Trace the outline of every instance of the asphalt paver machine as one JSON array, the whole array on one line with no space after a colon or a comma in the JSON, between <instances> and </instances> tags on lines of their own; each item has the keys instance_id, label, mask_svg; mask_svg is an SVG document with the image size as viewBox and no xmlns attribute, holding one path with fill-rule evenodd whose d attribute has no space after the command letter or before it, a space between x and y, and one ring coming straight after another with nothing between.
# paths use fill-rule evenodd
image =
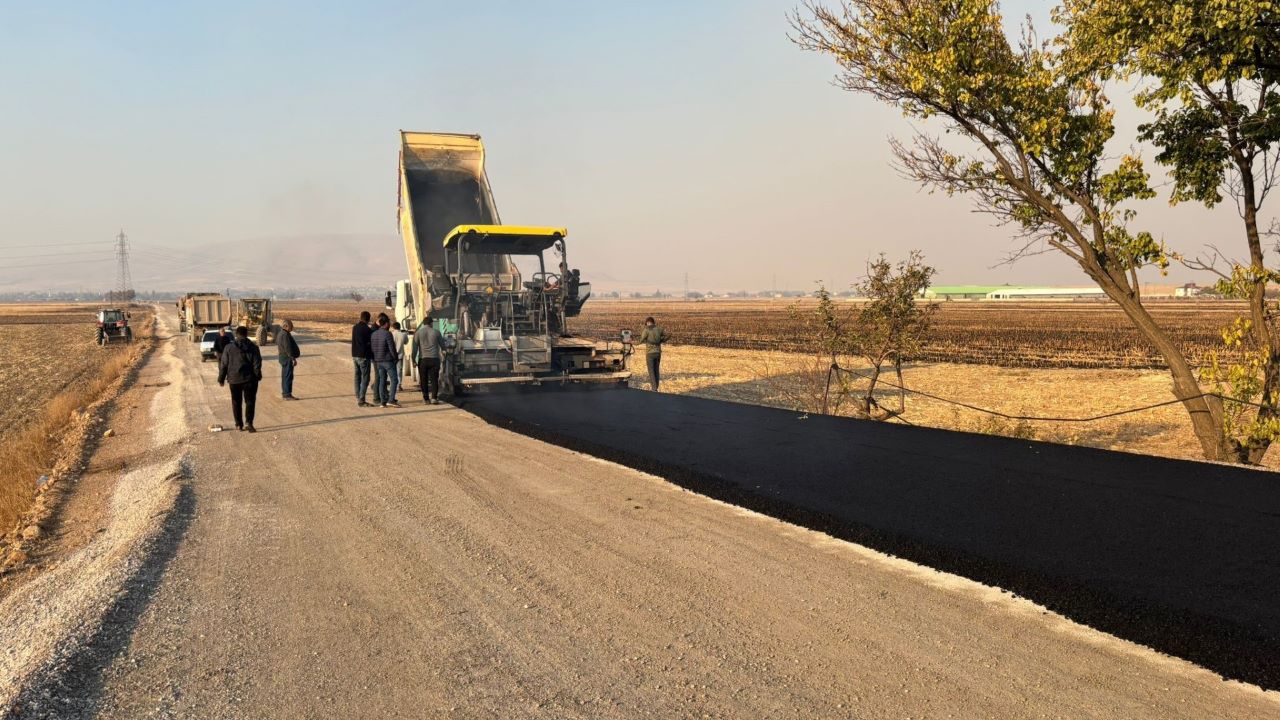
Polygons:
<instances>
[{"instance_id":1,"label":"asphalt paver machine","mask_svg":"<svg viewBox=\"0 0 1280 720\"><path fill-rule=\"evenodd\" d=\"M484 171L484 147L477 135L401 132L399 225L405 248L409 278L398 283L394 299L387 298L403 328L412 333L421 322L433 322L445 338L447 350L442 362L441 394L458 394L470 387L501 384L594 383L625 383L630 374L626 366L632 348L620 338L591 339L574 336L567 325L591 295L591 287L568 263L565 228L502 225ZM521 273L521 263L533 272L527 278Z\"/></svg>"}]
</instances>

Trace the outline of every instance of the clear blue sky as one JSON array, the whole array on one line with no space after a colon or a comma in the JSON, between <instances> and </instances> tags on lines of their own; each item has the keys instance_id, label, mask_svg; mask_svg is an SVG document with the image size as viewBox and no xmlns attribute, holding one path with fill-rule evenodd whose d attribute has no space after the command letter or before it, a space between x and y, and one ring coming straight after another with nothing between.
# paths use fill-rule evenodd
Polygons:
<instances>
[{"instance_id":1,"label":"clear blue sky","mask_svg":"<svg viewBox=\"0 0 1280 720\"><path fill-rule=\"evenodd\" d=\"M123 225L135 243L167 249L177 257L217 244L253 254L255 239L346 233L368 244L368 255L389 255L390 283L401 263L394 225L398 129L479 132L487 143L491 181L504 222L569 226L575 263L600 283L676 289L687 271L695 288L764 288L772 283L802 289L821 279L840 287L855 279L870 254L922 248L947 282L1081 282L1083 277L1063 259L1037 259L1013 268L990 269L1010 246L1008 232L969 212L965 201L923 194L888 168L887 135L909 136L911 128L896 112L832 88L830 60L801 52L786 40L789 3L749 0L644 3L554 2L5 3L0 9L0 274L0 289L32 271L13 267L37 245L106 239ZM1205 210L1154 205L1144 216L1157 231L1213 231ZM1047 15L1048 2L1006 3L1006 16ZM64 264L52 271L67 276L100 272L93 264ZM162 271L141 264L134 274L159 285ZM299 242L298 268L311 263Z\"/></svg>"}]
</instances>

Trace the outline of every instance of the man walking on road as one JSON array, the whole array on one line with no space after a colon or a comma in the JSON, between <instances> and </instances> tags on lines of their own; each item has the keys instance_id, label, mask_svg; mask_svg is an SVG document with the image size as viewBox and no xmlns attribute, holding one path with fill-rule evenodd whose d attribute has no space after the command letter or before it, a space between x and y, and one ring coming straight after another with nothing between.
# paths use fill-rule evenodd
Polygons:
<instances>
[{"instance_id":1,"label":"man walking on road","mask_svg":"<svg viewBox=\"0 0 1280 720\"><path fill-rule=\"evenodd\" d=\"M657 325L653 316L645 319L645 328L641 333L637 342L646 345L646 363L650 379L651 389L656 392L659 388L660 376L661 346L669 339L666 331Z\"/></svg>"},{"instance_id":2,"label":"man walking on road","mask_svg":"<svg viewBox=\"0 0 1280 720\"><path fill-rule=\"evenodd\" d=\"M373 356L371 342L372 331L369 326L370 314L367 310L360 314L360 320L352 328L351 352L354 369L354 390L359 407L368 407L366 400L370 377L371 364Z\"/></svg>"},{"instance_id":3,"label":"man walking on road","mask_svg":"<svg viewBox=\"0 0 1280 720\"><path fill-rule=\"evenodd\" d=\"M258 384L262 377L261 362L261 355L257 346L248 339L248 328L241 326L235 329L235 340L224 349L219 361L218 385L222 386L230 382L230 388L234 421L238 430L246 430L251 433L257 432L253 424Z\"/></svg>"},{"instance_id":4,"label":"man walking on road","mask_svg":"<svg viewBox=\"0 0 1280 720\"><path fill-rule=\"evenodd\" d=\"M429 319L418 327L414 335L413 360L418 370L420 385L424 401L430 404L438 404L439 382L439 375L441 363L441 335Z\"/></svg>"},{"instance_id":5,"label":"man walking on road","mask_svg":"<svg viewBox=\"0 0 1280 720\"><path fill-rule=\"evenodd\" d=\"M294 371L300 352L298 345L292 335L293 323L287 319L282 322L280 330L277 334L276 341L281 372L281 384L282 400L296 400L292 393L294 375Z\"/></svg>"},{"instance_id":6,"label":"man walking on road","mask_svg":"<svg viewBox=\"0 0 1280 720\"><path fill-rule=\"evenodd\" d=\"M379 328L372 333L371 340L373 359L376 368L375 391L375 404L379 404L383 407L401 407L396 398L399 378L396 373L397 350L395 340L389 329L389 319L384 315L379 317Z\"/></svg>"}]
</instances>

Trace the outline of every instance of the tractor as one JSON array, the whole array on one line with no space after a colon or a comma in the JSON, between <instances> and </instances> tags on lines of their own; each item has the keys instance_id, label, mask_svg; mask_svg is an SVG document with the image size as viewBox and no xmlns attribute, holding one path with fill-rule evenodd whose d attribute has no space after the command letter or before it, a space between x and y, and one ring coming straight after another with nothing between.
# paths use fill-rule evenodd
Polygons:
<instances>
[{"instance_id":1,"label":"tractor","mask_svg":"<svg viewBox=\"0 0 1280 720\"><path fill-rule=\"evenodd\" d=\"M128 325L129 315L126 311L116 308L98 310L96 326L96 343L103 347L116 342L130 343L133 337L131 329Z\"/></svg>"}]
</instances>

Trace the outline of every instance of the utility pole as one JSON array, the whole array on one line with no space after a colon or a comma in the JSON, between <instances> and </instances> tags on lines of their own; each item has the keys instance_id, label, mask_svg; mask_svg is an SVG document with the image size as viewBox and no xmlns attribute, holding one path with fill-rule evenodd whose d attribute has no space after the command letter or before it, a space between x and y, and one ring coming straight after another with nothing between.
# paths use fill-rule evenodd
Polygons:
<instances>
[{"instance_id":1,"label":"utility pole","mask_svg":"<svg viewBox=\"0 0 1280 720\"><path fill-rule=\"evenodd\" d=\"M684 274L684 300L687 301L689 300L689 277L687 271Z\"/></svg>"},{"instance_id":2,"label":"utility pole","mask_svg":"<svg viewBox=\"0 0 1280 720\"><path fill-rule=\"evenodd\" d=\"M117 302L126 302L132 299L133 293L131 275L129 264L129 248L128 239L122 229L116 237L117 278L115 296Z\"/></svg>"}]
</instances>

